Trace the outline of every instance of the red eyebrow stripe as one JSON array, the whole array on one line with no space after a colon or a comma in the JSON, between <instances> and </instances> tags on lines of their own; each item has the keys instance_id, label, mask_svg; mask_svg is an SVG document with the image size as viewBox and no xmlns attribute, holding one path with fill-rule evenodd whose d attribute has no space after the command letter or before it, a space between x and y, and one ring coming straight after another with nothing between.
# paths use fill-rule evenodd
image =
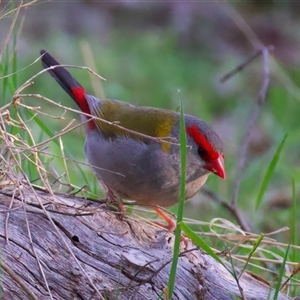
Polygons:
<instances>
[{"instance_id":1,"label":"red eyebrow stripe","mask_svg":"<svg viewBox=\"0 0 300 300\"><path fill-rule=\"evenodd\" d=\"M190 135L198 146L201 147L206 150L207 154L207 160L214 160L218 158L219 156L219 155L212 146L207 140L203 134L201 133L196 125L193 125L186 128L187 133Z\"/></svg>"}]
</instances>

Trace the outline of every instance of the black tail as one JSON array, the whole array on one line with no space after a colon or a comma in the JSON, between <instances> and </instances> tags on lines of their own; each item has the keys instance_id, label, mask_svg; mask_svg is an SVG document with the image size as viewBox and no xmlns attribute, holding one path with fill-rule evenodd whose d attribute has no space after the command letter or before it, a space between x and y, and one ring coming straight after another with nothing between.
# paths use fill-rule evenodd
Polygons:
<instances>
[{"instance_id":1,"label":"black tail","mask_svg":"<svg viewBox=\"0 0 300 300\"><path fill-rule=\"evenodd\" d=\"M72 92L74 88L80 88L84 89L82 87L64 67L55 67L57 68L47 70L49 73L71 97L72 98L77 102L78 99L76 99L74 93ZM60 63L55 60L48 52L44 50L40 50L40 54L43 55L41 59L43 67L48 68L54 66L60 66Z\"/></svg>"}]
</instances>

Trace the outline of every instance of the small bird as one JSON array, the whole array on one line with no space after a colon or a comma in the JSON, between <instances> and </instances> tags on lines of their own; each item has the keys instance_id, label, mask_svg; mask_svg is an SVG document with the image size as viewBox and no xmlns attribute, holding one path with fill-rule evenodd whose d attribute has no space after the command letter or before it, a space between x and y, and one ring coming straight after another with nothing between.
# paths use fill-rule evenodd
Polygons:
<instances>
[{"instance_id":1,"label":"small bird","mask_svg":"<svg viewBox=\"0 0 300 300\"><path fill-rule=\"evenodd\" d=\"M142 106L135 106L118 100L100 99L86 93L85 89L77 82L67 70L63 67L45 50L40 50L42 64L52 76L77 104L82 112L88 115L80 115L84 124L86 135L84 150L88 161L106 192L107 200L118 204L119 210L124 213L123 199L132 200L134 204L142 206L152 206L157 213L169 224L163 227L173 231L176 226L174 220L164 213L159 207L167 207L175 204L179 201L180 179L180 166L179 129L180 117L179 113L165 109ZM205 122L194 116L186 114L184 115L187 137L187 161L185 198L189 199L197 193L206 181L209 174L213 173L225 179L224 158L222 143L216 132ZM91 116L103 119L109 122L106 122L96 119Z\"/></svg>"}]
</instances>

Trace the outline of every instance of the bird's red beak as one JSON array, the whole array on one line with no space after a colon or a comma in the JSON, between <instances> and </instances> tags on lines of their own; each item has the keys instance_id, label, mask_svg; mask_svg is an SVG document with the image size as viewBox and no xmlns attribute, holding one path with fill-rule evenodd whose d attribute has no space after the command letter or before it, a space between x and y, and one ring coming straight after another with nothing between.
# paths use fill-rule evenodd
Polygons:
<instances>
[{"instance_id":1,"label":"bird's red beak","mask_svg":"<svg viewBox=\"0 0 300 300\"><path fill-rule=\"evenodd\" d=\"M225 179L226 176L225 171L224 164L224 160L222 155L218 155L220 156L216 159L206 163L205 167L210 171L215 174L222 178L223 179Z\"/></svg>"}]
</instances>

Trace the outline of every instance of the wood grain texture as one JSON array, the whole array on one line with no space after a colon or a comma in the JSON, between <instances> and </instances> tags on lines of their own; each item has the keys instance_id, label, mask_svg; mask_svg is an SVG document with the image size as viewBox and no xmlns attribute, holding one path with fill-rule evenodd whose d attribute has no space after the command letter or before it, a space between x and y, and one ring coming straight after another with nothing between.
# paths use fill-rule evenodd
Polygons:
<instances>
[{"instance_id":1,"label":"wood grain texture","mask_svg":"<svg viewBox=\"0 0 300 300\"><path fill-rule=\"evenodd\" d=\"M51 299L49 290L53 299L97 299L101 299L140 300L158 299L167 285L171 262L174 235L156 227L126 216L121 222L115 214L98 205L82 206L83 200L68 198L61 196L54 197L42 192L38 192L39 198L45 205L55 225L51 223L43 210L36 205L37 198L28 192L22 195L28 203L24 204L16 197L10 210L11 197L0 195L0 229L1 233L0 240L2 268L2 299ZM240 299L241 295L234 280L225 268L200 250L196 249L182 255L179 259L175 290L173 299L191 299L223 300ZM270 288L244 272L239 282L248 300L266 300L270 294ZM71 249L85 272L84 274L66 246ZM98 295L87 279L87 275L98 290ZM285 300L289 298L280 293L279 300ZM195 248L192 243L188 243L188 249ZM30 240L26 220L29 226L32 243Z\"/></svg>"}]
</instances>

